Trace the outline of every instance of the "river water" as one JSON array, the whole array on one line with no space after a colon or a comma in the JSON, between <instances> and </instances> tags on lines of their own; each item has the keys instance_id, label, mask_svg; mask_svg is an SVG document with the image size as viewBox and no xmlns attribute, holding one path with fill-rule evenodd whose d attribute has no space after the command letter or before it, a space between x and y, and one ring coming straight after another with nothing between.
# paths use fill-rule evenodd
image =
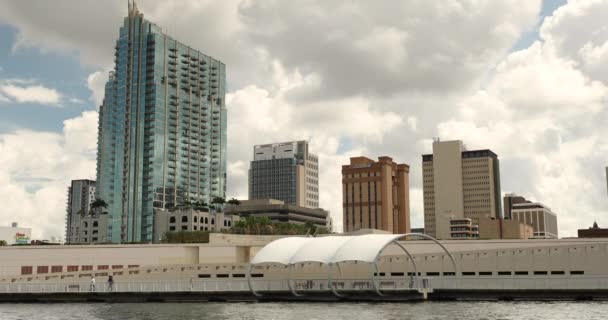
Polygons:
<instances>
[{"instance_id":1,"label":"river water","mask_svg":"<svg viewBox=\"0 0 608 320\"><path fill-rule=\"evenodd\" d=\"M418 320L463 319L502 319L506 320L535 319L547 320L560 319L608 319L608 302L553 302L549 303L529 302L426 302L422 303L167 303L71 304L0 304L0 320L33 320L38 319L61 320L84 319L91 320L104 319L180 320L191 319L311 319L414 319Z\"/></svg>"}]
</instances>

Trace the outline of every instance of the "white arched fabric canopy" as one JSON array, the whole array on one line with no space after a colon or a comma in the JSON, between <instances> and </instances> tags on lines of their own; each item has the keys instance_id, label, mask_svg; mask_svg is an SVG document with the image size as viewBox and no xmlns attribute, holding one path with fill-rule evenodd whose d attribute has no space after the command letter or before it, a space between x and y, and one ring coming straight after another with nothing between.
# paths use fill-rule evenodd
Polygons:
<instances>
[{"instance_id":1,"label":"white arched fabric canopy","mask_svg":"<svg viewBox=\"0 0 608 320\"><path fill-rule=\"evenodd\" d=\"M405 247L397 242L398 239L408 236L418 236L432 240L444 250L450 259L456 272L456 264L450 252L437 240L427 235L414 233L406 234L370 234L358 236L297 237L289 237L276 240L268 244L260 250L250 262L248 270L248 281L250 289L254 294L258 295L251 286L250 273L253 265L264 263L277 263L289 266L299 263L310 262L318 262L331 265L347 261L357 261L373 263L377 270L377 258L384 249L392 243L396 243L409 257L414 268L414 274L416 274L416 265L414 259ZM372 273L373 285L377 292L381 294L377 287ZM291 284L289 279L289 286L293 294L297 295Z\"/></svg>"}]
</instances>

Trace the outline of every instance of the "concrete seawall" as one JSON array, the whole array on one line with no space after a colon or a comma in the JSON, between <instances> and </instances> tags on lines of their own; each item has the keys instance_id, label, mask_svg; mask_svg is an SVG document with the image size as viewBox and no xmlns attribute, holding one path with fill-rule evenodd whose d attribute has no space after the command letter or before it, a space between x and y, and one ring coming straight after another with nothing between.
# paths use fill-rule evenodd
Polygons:
<instances>
[{"instance_id":1,"label":"concrete seawall","mask_svg":"<svg viewBox=\"0 0 608 320\"><path fill-rule=\"evenodd\" d=\"M62 293L20 293L0 294L0 303L109 303L182 302L346 302L419 302L424 300L421 294L410 291L408 292L387 294L383 296L379 296L373 292L340 292L345 296L339 298L330 293L318 293L294 296L289 292L278 292L257 297L251 294L242 292L169 292L140 293L128 292L90 293L86 292ZM452 290L436 290L428 295L429 301L608 301L608 290Z\"/></svg>"}]
</instances>

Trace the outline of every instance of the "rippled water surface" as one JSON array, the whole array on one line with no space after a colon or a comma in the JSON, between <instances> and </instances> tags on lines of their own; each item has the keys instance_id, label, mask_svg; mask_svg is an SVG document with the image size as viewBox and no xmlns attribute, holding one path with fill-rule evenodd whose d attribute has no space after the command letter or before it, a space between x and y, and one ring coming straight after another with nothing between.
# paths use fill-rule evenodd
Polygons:
<instances>
[{"instance_id":1,"label":"rippled water surface","mask_svg":"<svg viewBox=\"0 0 608 320\"><path fill-rule=\"evenodd\" d=\"M145 319L154 320L213 319L286 319L413 319L421 320L434 319L538 319L546 320L559 319L608 319L608 303L596 302L581 303L569 302L540 303L524 302L428 302L426 303L268 303L145 303L121 304L0 304L0 320L8 320L59 319L63 320L80 319Z\"/></svg>"}]
</instances>

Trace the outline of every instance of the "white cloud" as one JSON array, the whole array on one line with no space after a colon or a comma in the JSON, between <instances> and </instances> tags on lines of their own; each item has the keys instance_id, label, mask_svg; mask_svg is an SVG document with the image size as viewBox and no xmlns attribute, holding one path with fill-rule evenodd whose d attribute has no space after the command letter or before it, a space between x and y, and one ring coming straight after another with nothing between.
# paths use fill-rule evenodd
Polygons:
<instances>
[{"instance_id":1,"label":"white cloud","mask_svg":"<svg viewBox=\"0 0 608 320\"><path fill-rule=\"evenodd\" d=\"M65 234L64 224L66 211L67 188L71 179L94 178L95 172L96 130L97 112L89 111L78 117L65 121L62 133L39 132L27 130L20 130L0 135L0 200L3 204L0 214L0 221L15 221L26 227L32 227L34 238L48 238L52 236L64 238Z\"/></svg>"},{"instance_id":2,"label":"white cloud","mask_svg":"<svg viewBox=\"0 0 608 320\"><path fill-rule=\"evenodd\" d=\"M180 40L226 62L228 71L229 149L229 196L247 196L247 173L253 144L308 138L320 159L321 205L331 211L337 226L341 225L340 166L348 162L348 156L392 156L396 161L410 164L412 226L422 225L421 155L430 151L430 137L461 138L471 148L490 148L497 152L501 158L503 191L516 192L549 205L558 213L562 235L573 235L576 227L585 227L595 219L608 226L604 213L608 207L603 176L598 174L607 163L608 145L602 138L607 136L608 32L605 21L608 1L570 1L542 22L539 41L524 50L508 53L522 33L536 26L541 1L399 1L351 2L310 0L304 6L282 1L141 1L145 16ZM42 15L46 1L3 1L0 19L18 31L17 51L31 48L79 56L82 63L103 71L111 68L112 51L126 8L123 1L53 1L56 15ZM57 212L64 210L66 177L92 177L96 122L84 116L79 120L65 123L63 135L52 136L20 131L2 137L11 141L47 140L44 153L53 158L37 172L22 152L0 153L0 157L14 160L9 171L0 173L0 178L22 198L37 203L54 193L58 198ZM86 82L97 105L101 103L107 71L91 72ZM72 176L73 168L60 165L63 154L70 154L80 176ZM56 172L48 179L61 182L24 182L48 177L50 171ZM11 83L22 88L38 85L34 83ZM74 14L90 11L97 15Z\"/></svg>"},{"instance_id":3,"label":"white cloud","mask_svg":"<svg viewBox=\"0 0 608 320\"><path fill-rule=\"evenodd\" d=\"M91 91L91 95L90 99L96 103L96 106L100 106L102 104L105 92L105 83L108 81L109 71L97 71L90 74L87 78L87 88Z\"/></svg>"},{"instance_id":4,"label":"white cloud","mask_svg":"<svg viewBox=\"0 0 608 320\"><path fill-rule=\"evenodd\" d=\"M18 103L34 103L52 106L61 106L60 103L63 95L54 89L48 88L42 85L20 85L9 83L7 83L0 85L0 92Z\"/></svg>"}]
</instances>

